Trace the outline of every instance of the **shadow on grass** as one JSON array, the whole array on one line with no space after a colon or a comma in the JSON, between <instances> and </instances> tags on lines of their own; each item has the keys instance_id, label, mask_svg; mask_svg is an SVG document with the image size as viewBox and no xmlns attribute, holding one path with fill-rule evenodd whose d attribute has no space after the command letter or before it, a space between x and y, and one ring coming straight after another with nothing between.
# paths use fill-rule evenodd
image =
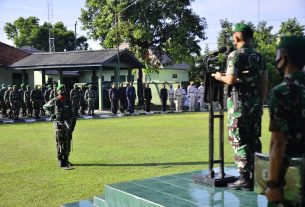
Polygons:
<instances>
[{"instance_id":1,"label":"shadow on grass","mask_svg":"<svg viewBox=\"0 0 305 207\"><path fill-rule=\"evenodd\" d=\"M94 164L96 163L88 164L73 164L73 166L102 166L119 167L124 167L137 166L141 167L142 166L179 166L199 165L206 165L209 163L207 162L168 162L166 163L129 163L123 164L125 163L109 164L98 164L100 163ZM226 162L228 163L224 163L231 165L235 163L233 162ZM217 167L219 166L215 164L215 167Z\"/></svg>"}]
</instances>

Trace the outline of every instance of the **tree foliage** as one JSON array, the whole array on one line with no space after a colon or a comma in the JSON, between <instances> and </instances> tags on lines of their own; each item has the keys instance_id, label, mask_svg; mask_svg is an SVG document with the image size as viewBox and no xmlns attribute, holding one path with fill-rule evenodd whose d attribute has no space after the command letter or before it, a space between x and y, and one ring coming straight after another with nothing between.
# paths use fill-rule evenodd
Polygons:
<instances>
[{"instance_id":1,"label":"tree foliage","mask_svg":"<svg viewBox=\"0 0 305 207\"><path fill-rule=\"evenodd\" d=\"M89 31L88 34L94 39L100 41L102 46L106 48L111 48L116 47L116 34L119 33L119 43L125 42L129 44L130 48L139 59L143 61L148 65L154 65L150 61L148 49L152 49L157 56L166 53L170 58L174 62L190 61L193 54L200 55L200 50L199 41L205 39L206 20L195 14L189 6L193 0L140 0L136 2L133 0L123 0L119 1L111 0L86 0L85 9L82 9L80 19L84 26L83 28ZM116 13L118 18L118 31L115 24Z\"/></svg>"},{"instance_id":2,"label":"tree foliage","mask_svg":"<svg viewBox=\"0 0 305 207\"><path fill-rule=\"evenodd\" d=\"M53 26L46 22L42 25L39 25L39 18L31 16L27 18L20 17L12 23L7 22L4 28L5 33L6 32L8 39L11 39L18 48L24 46L29 45L43 51L49 51L49 28L54 34L55 47L56 51L73 50L75 49L75 39L74 32L67 29L67 27L61 22L56 22ZM84 36L80 36L82 37L77 38L77 50L86 50L88 47L87 40Z\"/></svg>"},{"instance_id":3,"label":"tree foliage","mask_svg":"<svg viewBox=\"0 0 305 207\"><path fill-rule=\"evenodd\" d=\"M304 36L304 34L305 26L300 24L295 17L291 19L287 19L289 20L282 22L282 23L280 27L279 34L281 36L289 36L293 35L300 36Z\"/></svg>"}]
</instances>

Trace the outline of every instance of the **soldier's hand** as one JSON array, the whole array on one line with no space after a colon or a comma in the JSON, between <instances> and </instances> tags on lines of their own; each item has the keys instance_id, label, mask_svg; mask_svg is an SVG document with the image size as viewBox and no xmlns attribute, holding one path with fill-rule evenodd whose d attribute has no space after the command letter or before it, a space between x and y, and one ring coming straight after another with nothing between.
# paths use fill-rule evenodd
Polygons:
<instances>
[{"instance_id":1,"label":"soldier's hand","mask_svg":"<svg viewBox=\"0 0 305 207\"><path fill-rule=\"evenodd\" d=\"M215 76L213 77L217 80L220 80L222 75L220 72L216 72Z\"/></svg>"},{"instance_id":2,"label":"soldier's hand","mask_svg":"<svg viewBox=\"0 0 305 207\"><path fill-rule=\"evenodd\" d=\"M273 202L278 202L282 201L282 192L281 188L267 188L266 192L265 193L268 200L268 201Z\"/></svg>"}]
</instances>

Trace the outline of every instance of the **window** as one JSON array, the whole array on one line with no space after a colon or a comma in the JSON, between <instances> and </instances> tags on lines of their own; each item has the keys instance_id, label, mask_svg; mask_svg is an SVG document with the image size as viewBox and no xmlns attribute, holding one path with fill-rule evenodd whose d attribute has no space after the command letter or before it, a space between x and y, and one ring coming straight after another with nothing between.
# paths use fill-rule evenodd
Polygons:
<instances>
[{"instance_id":1,"label":"window","mask_svg":"<svg viewBox=\"0 0 305 207\"><path fill-rule=\"evenodd\" d=\"M178 79L178 75L176 74L172 74L172 78L176 79L177 77Z\"/></svg>"}]
</instances>

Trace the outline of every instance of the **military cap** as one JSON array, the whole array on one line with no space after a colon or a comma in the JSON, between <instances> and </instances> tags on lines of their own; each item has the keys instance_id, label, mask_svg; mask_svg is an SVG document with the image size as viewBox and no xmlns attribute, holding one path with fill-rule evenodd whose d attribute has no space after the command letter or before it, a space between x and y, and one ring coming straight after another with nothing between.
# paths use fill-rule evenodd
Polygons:
<instances>
[{"instance_id":1,"label":"military cap","mask_svg":"<svg viewBox=\"0 0 305 207\"><path fill-rule=\"evenodd\" d=\"M31 85L26 85L26 88L29 88L30 86Z\"/></svg>"},{"instance_id":2,"label":"military cap","mask_svg":"<svg viewBox=\"0 0 305 207\"><path fill-rule=\"evenodd\" d=\"M12 87L9 83L8 87Z\"/></svg>"},{"instance_id":3,"label":"military cap","mask_svg":"<svg viewBox=\"0 0 305 207\"><path fill-rule=\"evenodd\" d=\"M305 37L299 36L282 36L277 46L277 49L284 48L288 48L286 47L298 49L305 50Z\"/></svg>"},{"instance_id":4,"label":"military cap","mask_svg":"<svg viewBox=\"0 0 305 207\"><path fill-rule=\"evenodd\" d=\"M57 91L59 91L65 88L65 85L63 84L59 84L57 87Z\"/></svg>"},{"instance_id":5,"label":"military cap","mask_svg":"<svg viewBox=\"0 0 305 207\"><path fill-rule=\"evenodd\" d=\"M7 85L3 84L2 83L2 87L5 87Z\"/></svg>"},{"instance_id":6,"label":"military cap","mask_svg":"<svg viewBox=\"0 0 305 207\"><path fill-rule=\"evenodd\" d=\"M242 32L246 34L250 37L252 38L253 36L253 32L250 26L246 24L242 23L238 23L234 26L233 33L238 32Z\"/></svg>"},{"instance_id":7,"label":"military cap","mask_svg":"<svg viewBox=\"0 0 305 207\"><path fill-rule=\"evenodd\" d=\"M25 86L25 84L21 84L20 86L21 88Z\"/></svg>"}]
</instances>

